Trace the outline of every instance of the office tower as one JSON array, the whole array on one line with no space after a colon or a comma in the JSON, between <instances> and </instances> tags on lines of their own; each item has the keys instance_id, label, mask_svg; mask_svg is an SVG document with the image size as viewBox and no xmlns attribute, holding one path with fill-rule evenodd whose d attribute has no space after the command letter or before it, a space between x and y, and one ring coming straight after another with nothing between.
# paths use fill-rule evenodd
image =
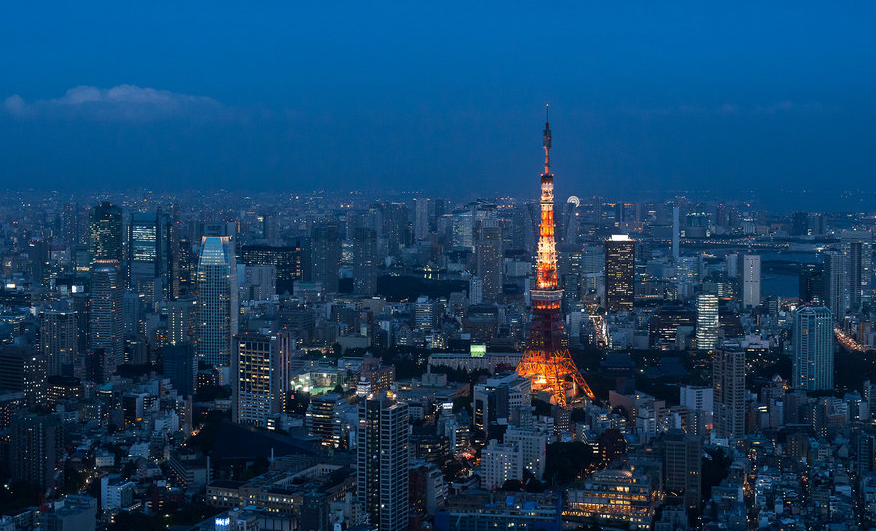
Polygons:
<instances>
[{"instance_id":1,"label":"office tower","mask_svg":"<svg viewBox=\"0 0 876 531\"><path fill-rule=\"evenodd\" d=\"M414 306L414 326L418 329L427 331L436 328L438 317L436 310L436 304L425 296L421 296L417 300Z\"/></svg>"},{"instance_id":2,"label":"office tower","mask_svg":"<svg viewBox=\"0 0 876 531\"><path fill-rule=\"evenodd\" d=\"M243 264L248 266L259 265L274 265L276 270L276 289L278 294L293 293L294 281L302 279L302 256L300 243L295 245L285 246L253 245L245 245L241 247L241 260Z\"/></svg>"},{"instance_id":3,"label":"office tower","mask_svg":"<svg viewBox=\"0 0 876 531\"><path fill-rule=\"evenodd\" d=\"M793 363L792 384L793 388L809 391L833 390L834 356L834 334L833 315L827 307L806 307L797 309L794 316L793 347Z\"/></svg>"},{"instance_id":4,"label":"office tower","mask_svg":"<svg viewBox=\"0 0 876 531\"><path fill-rule=\"evenodd\" d=\"M52 271L50 255L51 245L49 241L44 239L33 239L28 243L29 277L34 283L46 288L51 288Z\"/></svg>"},{"instance_id":5,"label":"office tower","mask_svg":"<svg viewBox=\"0 0 876 531\"><path fill-rule=\"evenodd\" d=\"M698 284L700 280L701 258L700 256L684 256L676 259L676 278L679 283L685 283L692 286Z\"/></svg>"},{"instance_id":6,"label":"office tower","mask_svg":"<svg viewBox=\"0 0 876 531\"><path fill-rule=\"evenodd\" d=\"M758 255L750 255L746 254L743 259L743 268L742 272L743 278L742 286L743 292L743 308L752 308L758 306L761 300L761 257Z\"/></svg>"},{"instance_id":7,"label":"office tower","mask_svg":"<svg viewBox=\"0 0 876 531\"><path fill-rule=\"evenodd\" d=\"M263 237L268 245L279 245L279 222L276 214L272 213L267 213L262 218L262 229Z\"/></svg>"},{"instance_id":8,"label":"office tower","mask_svg":"<svg viewBox=\"0 0 876 531\"><path fill-rule=\"evenodd\" d=\"M680 231L679 210L679 206L672 206L672 253L673 259L677 262L680 255L680 248L679 241Z\"/></svg>"},{"instance_id":9,"label":"office tower","mask_svg":"<svg viewBox=\"0 0 876 531\"><path fill-rule=\"evenodd\" d=\"M635 241L624 235L613 235L605 241L605 278L606 308L610 311L632 310L634 299Z\"/></svg>"},{"instance_id":10,"label":"office tower","mask_svg":"<svg viewBox=\"0 0 876 531\"><path fill-rule=\"evenodd\" d=\"M871 300L872 276L872 237L869 231L861 230L854 230L850 231L843 231L840 236L841 240L841 248L845 259L844 264L845 287L843 304L845 309L856 312L860 310L863 303Z\"/></svg>"},{"instance_id":11,"label":"office tower","mask_svg":"<svg viewBox=\"0 0 876 531\"><path fill-rule=\"evenodd\" d=\"M13 418L11 425L10 450L12 480L29 483L38 486L42 492L64 486L64 435L60 420L54 416L21 415Z\"/></svg>"},{"instance_id":12,"label":"office tower","mask_svg":"<svg viewBox=\"0 0 876 531\"><path fill-rule=\"evenodd\" d=\"M719 316L718 309L718 299L716 295L708 294L699 294L697 297L696 307L697 311L697 326L696 330L697 348L701 350L714 350L718 345Z\"/></svg>"},{"instance_id":13,"label":"office tower","mask_svg":"<svg viewBox=\"0 0 876 531\"><path fill-rule=\"evenodd\" d=\"M426 240L429 235L429 200L425 198L415 198L414 201L415 205L414 228L414 238L418 241Z\"/></svg>"},{"instance_id":14,"label":"office tower","mask_svg":"<svg viewBox=\"0 0 876 531\"><path fill-rule=\"evenodd\" d=\"M665 491L681 494L685 505L689 509L697 509L700 503L702 479L702 437L695 435L688 434L680 430L675 430L668 433L665 437L665 453L664 464L666 480L665 485Z\"/></svg>"},{"instance_id":15,"label":"office tower","mask_svg":"<svg viewBox=\"0 0 876 531\"><path fill-rule=\"evenodd\" d=\"M353 230L353 292L360 295L371 296L377 294L377 271L378 267L377 248L377 235L375 230L360 225Z\"/></svg>"},{"instance_id":16,"label":"office tower","mask_svg":"<svg viewBox=\"0 0 876 531\"><path fill-rule=\"evenodd\" d=\"M540 480L544 474L546 463L546 458L547 436L543 433L530 428L510 427L506 430L503 441L507 444L516 445L520 455L522 468L529 470L535 478ZM560 412L570 412L561 408Z\"/></svg>"},{"instance_id":17,"label":"office tower","mask_svg":"<svg viewBox=\"0 0 876 531\"><path fill-rule=\"evenodd\" d=\"M169 283L168 274L168 259L169 255L168 232L166 221L159 208L155 213L131 213L128 228L128 255L129 283L132 290L143 296L143 302L148 306L152 306L164 297Z\"/></svg>"},{"instance_id":18,"label":"office tower","mask_svg":"<svg viewBox=\"0 0 876 531\"><path fill-rule=\"evenodd\" d=\"M549 390L559 407L567 407L566 380L571 379L588 398L592 399L594 395L576 367L565 344L561 311L562 290L558 288L556 246L554 236L553 203L554 175L550 172L549 153L551 146L551 134L547 118L543 135L543 146L545 154L544 171L541 176L541 212L535 289L529 289L532 303L532 319L529 331L529 344L516 370L521 377L531 379L533 389Z\"/></svg>"},{"instance_id":19,"label":"office tower","mask_svg":"<svg viewBox=\"0 0 876 531\"><path fill-rule=\"evenodd\" d=\"M170 379L171 383L181 396L186 397L192 396L195 392L197 388L197 383L198 365L193 346L189 344L179 344L166 346L161 349L161 355L163 366L163 375Z\"/></svg>"},{"instance_id":20,"label":"office tower","mask_svg":"<svg viewBox=\"0 0 876 531\"><path fill-rule=\"evenodd\" d=\"M357 436L357 490L359 499L368 515L370 523L377 526L378 531L400 531L408 528L409 483L408 466L409 455L408 440L408 404L395 402L387 398L367 398L360 402Z\"/></svg>"},{"instance_id":21,"label":"office tower","mask_svg":"<svg viewBox=\"0 0 876 531\"><path fill-rule=\"evenodd\" d=\"M383 223L383 235L387 241L387 249L390 255L396 254L400 248L406 246L409 240L409 214L407 205L399 203L383 203L381 207Z\"/></svg>"},{"instance_id":22,"label":"office tower","mask_svg":"<svg viewBox=\"0 0 876 531\"><path fill-rule=\"evenodd\" d=\"M320 438L323 446L338 448L341 444L340 421L336 416L337 409L346 402L343 396L333 393L325 393L312 398L308 407L306 418L309 435Z\"/></svg>"},{"instance_id":23,"label":"office tower","mask_svg":"<svg viewBox=\"0 0 876 531\"><path fill-rule=\"evenodd\" d=\"M474 213L469 209L461 209L453 212L452 217L452 245L454 248L467 249L474 249Z\"/></svg>"},{"instance_id":24,"label":"office tower","mask_svg":"<svg viewBox=\"0 0 876 531\"><path fill-rule=\"evenodd\" d=\"M523 469L521 456L517 444L499 443L496 439L492 439L487 446L481 450L481 466L483 473L481 488L491 491L500 488L508 480L523 480Z\"/></svg>"},{"instance_id":25,"label":"office tower","mask_svg":"<svg viewBox=\"0 0 876 531\"><path fill-rule=\"evenodd\" d=\"M745 434L745 352L741 350L734 350L718 349L713 354L713 395L715 411L714 416L715 428L718 436L730 438L741 437Z\"/></svg>"},{"instance_id":26,"label":"office tower","mask_svg":"<svg viewBox=\"0 0 876 531\"><path fill-rule=\"evenodd\" d=\"M482 297L484 302L496 302L502 292L502 270L504 259L502 248L502 233L497 220L482 220L478 233L477 246L477 275L483 279Z\"/></svg>"},{"instance_id":27,"label":"office tower","mask_svg":"<svg viewBox=\"0 0 876 531\"><path fill-rule=\"evenodd\" d=\"M521 250L531 252L535 251L536 234L536 230L528 203L514 205L512 217L512 248L515 250Z\"/></svg>"},{"instance_id":28,"label":"office tower","mask_svg":"<svg viewBox=\"0 0 876 531\"><path fill-rule=\"evenodd\" d=\"M195 298L182 298L171 301L164 302L163 310L166 315L166 323L168 334L168 341L169 345L190 344L195 345L196 334L195 327L198 316L198 307Z\"/></svg>"},{"instance_id":29,"label":"office tower","mask_svg":"<svg viewBox=\"0 0 876 531\"><path fill-rule=\"evenodd\" d=\"M29 348L10 346L1 346L0 351L0 389L24 393L27 407L33 407L43 403L45 399L45 393L47 374L47 365L46 358L42 355Z\"/></svg>"},{"instance_id":30,"label":"office tower","mask_svg":"<svg viewBox=\"0 0 876 531\"><path fill-rule=\"evenodd\" d=\"M846 279L845 270L845 263L844 254L837 252L828 252L823 255L824 262L823 279L823 285L825 305L831 310L835 319L840 320L844 317L848 309L846 305L848 299L845 296Z\"/></svg>"},{"instance_id":31,"label":"office tower","mask_svg":"<svg viewBox=\"0 0 876 531\"><path fill-rule=\"evenodd\" d=\"M92 210L89 226L89 255L92 261L97 260L115 260L120 263L123 259L122 252L123 247L122 242L122 213L120 208L107 202L103 202Z\"/></svg>"},{"instance_id":32,"label":"office tower","mask_svg":"<svg viewBox=\"0 0 876 531\"><path fill-rule=\"evenodd\" d=\"M238 272L243 268L243 283L240 289L241 300L260 301L271 300L276 294L276 268L272 265L258 265L246 266L242 265L238 267Z\"/></svg>"},{"instance_id":33,"label":"office tower","mask_svg":"<svg viewBox=\"0 0 876 531\"><path fill-rule=\"evenodd\" d=\"M712 387L706 387L683 385L680 388L680 405L686 408L689 413L702 412L702 426L696 425L688 425L688 433L699 434L699 428L711 429L713 423L714 403L714 391Z\"/></svg>"},{"instance_id":34,"label":"office tower","mask_svg":"<svg viewBox=\"0 0 876 531\"><path fill-rule=\"evenodd\" d=\"M77 334L77 351L79 354L86 352L90 345L90 314L91 298L89 294L84 292L73 293L72 302L72 307L76 318Z\"/></svg>"},{"instance_id":35,"label":"office tower","mask_svg":"<svg viewBox=\"0 0 876 531\"><path fill-rule=\"evenodd\" d=\"M230 236L214 237L202 237L202 242L197 274L198 304L200 315L197 327L197 351L199 359L213 366L231 366L233 336L237 333L239 312L237 278L235 259Z\"/></svg>"},{"instance_id":36,"label":"office tower","mask_svg":"<svg viewBox=\"0 0 876 531\"><path fill-rule=\"evenodd\" d=\"M325 289L326 293L336 293L338 289L341 244L339 237L338 226L336 222L330 220L317 223L312 229L310 243L310 280L314 282L321 282Z\"/></svg>"},{"instance_id":37,"label":"office tower","mask_svg":"<svg viewBox=\"0 0 876 531\"><path fill-rule=\"evenodd\" d=\"M292 346L289 333L281 332L272 335L252 333L241 334L235 336L236 353L232 367L233 417L237 423L267 428L269 417L285 411L285 401L290 382L289 367Z\"/></svg>"},{"instance_id":38,"label":"office tower","mask_svg":"<svg viewBox=\"0 0 876 531\"><path fill-rule=\"evenodd\" d=\"M137 293L132 291L126 291L123 296L124 331L126 335L132 337L137 336L140 332L143 314L143 310L142 305L144 297Z\"/></svg>"},{"instance_id":39,"label":"office tower","mask_svg":"<svg viewBox=\"0 0 876 531\"><path fill-rule=\"evenodd\" d=\"M93 265L90 292L91 298L89 316L90 342L90 348L101 349L106 353L107 361L116 365L105 367L106 375L110 374L114 371L116 366L124 363L124 346L125 340L123 304L124 296L124 290L121 281L118 262L114 260L96 260Z\"/></svg>"},{"instance_id":40,"label":"office tower","mask_svg":"<svg viewBox=\"0 0 876 531\"><path fill-rule=\"evenodd\" d=\"M62 215L62 237L67 245L74 245L79 243L79 211L78 204L74 202L69 202L64 204L64 209Z\"/></svg>"},{"instance_id":41,"label":"office tower","mask_svg":"<svg viewBox=\"0 0 876 531\"><path fill-rule=\"evenodd\" d=\"M40 314L40 338L39 342L40 352L47 360L47 375L52 376L62 374L62 366L72 364L78 351L78 340L76 314L69 312L63 312L48 310Z\"/></svg>"},{"instance_id":42,"label":"office tower","mask_svg":"<svg viewBox=\"0 0 876 531\"><path fill-rule=\"evenodd\" d=\"M739 260L740 255L737 253L733 253L726 256L726 264L727 276L730 278L737 278L738 274Z\"/></svg>"},{"instance_id":43,"label":"office tower","mask_svg":"<svg viewBox=\"0 0 876 531\"><path fill-rule=\"evenodd\" d=\"M825 295L825 280L823 270L814 264L806 264L802 266L799 276L798 294L801 302L805 304L811 304L816 300L823 304L827 303Z\"/></svg>"}]
</instances>

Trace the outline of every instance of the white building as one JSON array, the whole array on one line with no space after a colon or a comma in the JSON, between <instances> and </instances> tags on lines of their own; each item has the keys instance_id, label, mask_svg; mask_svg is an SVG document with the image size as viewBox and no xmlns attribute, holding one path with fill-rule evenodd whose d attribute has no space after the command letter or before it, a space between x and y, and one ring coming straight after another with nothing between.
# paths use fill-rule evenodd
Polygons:
<instances>
[{"instance_id":1,"label":"white building","mask_svg":"<svg viewBox=\"0 0 876 531\"><path fill-rule=\"evenodd\" d=\"M745 255L743 262L743 307L748 308L756 307L760 304L761 296L761 257L758 255Z\"/></svg>"},{"instance_id":2,"label":"white building","mask_svg":"<svg viewBox=\"0 0 876 531\"><path fill-rule=\"evenodd\" d=\"M482 479L481 488L488 490L495 490L502 486L507 480L523 480L523 460L516 444L501 444L493 438L481 452L481 475Z\"/></svg>"}]
</instances>

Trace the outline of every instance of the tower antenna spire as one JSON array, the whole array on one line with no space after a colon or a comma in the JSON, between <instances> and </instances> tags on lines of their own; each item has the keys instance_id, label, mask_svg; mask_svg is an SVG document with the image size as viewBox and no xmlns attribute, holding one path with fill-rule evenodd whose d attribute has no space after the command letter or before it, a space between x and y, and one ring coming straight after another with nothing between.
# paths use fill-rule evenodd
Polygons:
<instances>
[{"instance_id":1,"label":"tower antenna spire","mask_svg":"<svg viewBox=\"0 0 876 531\"><path fill-rule=\"evenodd\" d=\"M551 132L549 124L549 104L546 103L546 122L544 131L543 136L543 146L545 151L544 174L549 176L550 172L549 151L551 147Z\"/></svg>"}]
</instances>

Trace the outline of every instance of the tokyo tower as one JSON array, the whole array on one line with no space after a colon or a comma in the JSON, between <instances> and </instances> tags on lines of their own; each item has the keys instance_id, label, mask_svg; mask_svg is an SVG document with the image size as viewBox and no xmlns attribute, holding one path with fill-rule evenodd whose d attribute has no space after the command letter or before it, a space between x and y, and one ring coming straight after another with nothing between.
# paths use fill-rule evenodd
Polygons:
<instances>
[{"instance_id":1,"label":"tokyo tower","mask_svg":"<svg viewBox=\"0 0 876 531\"><path fill-rule=\"evenodd\" d=\"M550 391L557 405L563 408L567 407L566 392L566 382L571 381L590 399L594 398L592 391L578 370L564 342L561 308L562 290L558 288L556 250L554 231L553 206L554 202L553 187L554 175L550 172L549 153L551 146L551 134L546 106L546 122L543 137L543 145L545 154L544 171L541 175L541 211L538 247L536 287L530 291L533 308L532 320L530 325L528 346L517 368L517 373L522 377L531 378L532 389Z\"/></svg>"}]
</instances>

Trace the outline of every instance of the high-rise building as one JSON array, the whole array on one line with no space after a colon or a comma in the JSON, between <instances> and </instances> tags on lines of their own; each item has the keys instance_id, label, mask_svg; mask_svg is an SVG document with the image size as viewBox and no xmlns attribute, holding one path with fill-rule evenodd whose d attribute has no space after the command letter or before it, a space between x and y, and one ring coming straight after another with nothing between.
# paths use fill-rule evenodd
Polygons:
<instances>
[{"instance_id":1,"label":"high-rise building","mask_svg":"<svg viewBox=\"0 0 876 531\"><path fill-rule=\"evenodd\" d=\"M295 245L283 246L257 245L245 245L241 247L241 260L244 265L273 265L276 269L276 289L278 294L293 293L294 282L302 279L301 246L297 242Z\"/></svg>"},{"instance_id":2,"label":"high-rise building","mask_svg":"<svg viewBox=\"0 0 876 531\"><path fill-rule=\"evenodd\" d=\"M233 244L229 236L203 237L198 267L198 306L200 314L197 327L197 352L200 359L213 366L231 366L233 336L238 332L238 318L239 314L237 276Z\"/></svg>"},{"instance_id":3,"label":"high-rise building","mask_svg":"<svg viewBox=\"0 0 876 531\"><path fill-rule=\"evenodd\" d=\"M0 388L9 391L24 393L26 407L33 407L44 403L45 399L47 372L46 357L29 348L9 346L1 346L0 351Z\"/></svg>"},{"instance_id":4,"label":"high-rise building","mask_svg":"<svg viewBox=\"0 0 876 531\"><path fill-rule=\"evenodd\" d=\"M797 310L794 315L793 348L793 363L792 386L796 389L810 391L833 390L834 356L834 334L833 315L827 307L810 307L806 306Z\"/></svg>"},{"instance_id":5,"label":"high-rise building","mask_svg":"<svg viewBox=\"0 0 876 531\"><path fill-rule=\"evenodd\" d=\"M161 350L161 356L163 364L163 375L170 379L171 383L181 396L186 397L192 396L196 390L197 384L198 365L192 345L188 344L176 344L163 347Z\"/></svg>"},{"instance_id":6,"label":"high-rise building","mask_svg":"<svg viewBox=\"0 0 876 531\"><path fill-rule=\"evenodd\" d=\"M169 259L170 255L167 220L159 208L155 213L131 213L128 228L128 257L129 281L131 289L142 296L146 305L153 305L163 298L168 293L169 277Z\"/></svg>"},{"instance_id":7,"label":"high-rise building","mask_svg":"<svg viewBox=\"0 0 876 531\"><path fill-rule=\"evenodd\" d=\"M40 314L40 351L47 361L47 372L49 376L60 375L64 365L72 365L78 350L78 341L77 322L75 313L48 310Z\"/></svg>"},{"instance_id":8,"label":"high-rise building","mask_svg":"<svg viewBox=\"0 0 876 531\"><path fill-rule=\"evenodd\" d=\"M504 258L502 247L502 231L496 219L482 220L478 233L477 246L477 275L483 279L482 297L484 302L496 302L502 292L502 283L503 279L502 270Z\"/></svg>"},{"instance_id":9,"label":"high-rise building","mask_svg":"<svg viewBox=\"0 0 876 531\"><path fill-rule=\"evenodd\" d=\"M106 354L106 361L116 365L105 367L106 375L111 374L117 365L124 363L124 348L125 338L123 305L124 293L118 262L114 260L96 260L93 265L90 292L91 298L89 315L90 347L94 349L102 349Z\"/></svg>"},{"instance_id":10,"label":"high-rise building","mask_svg":"<svg viewBox=\"0 0 876 531\"><path fill-rule=\"evenodd\" d=\"M481 487L486 490L495 490L501 488L507 480L523 480L523 463L518 445L509 443L499 443L496 439L492 439L487 446L482 449L481 454L482 482Z\"/></svg>"},{"instance_id":11,"label":"high-rise building","mask_svg":"<svg viewBox=\"0 0 876 531\"><path fill-rule=\"evenodd\" d=\"M199 310L195 299L191 297L187 297L165 302L163 306L163 311L166 315L166 323L168 335L167 341L169 345L190 344L195 344L196 335L195 331Z\"/></svg>"},{"instance_id":12,"label":"high-rise building","mask_svg":"<svg viewBox=\"0 0 876 531\"><path fill-rule=\"evenodd\" d=\"M509 427L505 432L503 441L507 444L516 445L520 455L521 462L523 469L529 470L535 478L541 479L545 472L546 460L547 437L545 433L526 427ZM560 409L560 413L569 411Z\"/></svg>"},{"instance_id":13,"label":"high-rise building","mask_svg":"<svg viewBox=\"0 0 876 531\"><path fill-rule=\"evenodd\" d=\"M626 235L613 235L605 241L605 278L606 308L610 311L632 310L634 301L635 246L635 242Z\"/></svg>"},{"instance_id":14,"label":"high-rise building","mask_svg":"<svg viewBox=\"0 0 876 531\"><path fill-rule=\"evenodd\" d=\"M382 398L368 398L360 402L357 436L357 490L359 499L368 515L370 523L377 526L378 531L401 531L408 528L409 487L408 465L409 457L408 439L409 433L407 404Z\"/></svg>"},{"instance_id":15,"label":"high-rise building","mask_svg":"<svg viewBox=\"0 0 876 531\"><path fill-rule=\"evenodd\" d=\"M353 290L356 294L372 296L377 293L378 264L377 260L377 235L375 230L368 227L360 226L353 229Z\"/></svg>"},{"instance_id":16,"label":"high-rise building","mask_svg":"<svg viewBox=\"0 0 876 531\"><path fill-rule=\"evenodd\" d=\"M742 285L743 293L742 302L744 308L750 308L758 306L761 300L761 257L758 255L751 255L745 254L743 260L743 268L742 272L743 278Z\"/></svg>"},{"instance_id":17,"label":"high-rise building","mask_svg":"<svg viewBox=\"0 0 876 531\"><path fill-rule=\"evenodd\" d=\"M284 412L285 402L290 380L289 369L292 344L288 333L281 332L274 334L245 333L235 336L236 353L232 367L233 417L237 423L267 428L269 417Z\"/></svg>"},{"instance_id":18,"label":"high-rise building","mask_svg":"<svg viewBox=\"0 0 876 531\"><path fill-rule=\"evenodd\" d=\"M64 464L64 434L60 420L54 416L23 415L13 418L11 425L10 450L12 479L36 485L43 491L63 486Z\"/></svg>"},{"instance_id":19,"label":"high-rise building","mask_svg":"<svg viewBox=\"0 0 876 531\"><path fill-rule=\"evenodd\" d=\"M311 398L306 415L308 433L312 436L320 438L324 446L337 447L341 445L340 420L337 416L337 412L340 406L346 402L342 396L334 393L325 393Z\"/></svg>"},{"instance_id":20,"label":"high-rise building","mask_svg":"<svg viewBox=\"0 0 876 531\"><path fill-rule=\"evenodd\" d=\"M824 264L823 277L823 288L825 305L830 309L833 314L835 319L839 320L843 318L847 312L848 308L847 304L848 300L845 296L846 280L845 263L844 254L837 252L828 252L823 255Z\"/></svg>"},{"instance_id":21,"label":"high-rise building","mask_svg":"<svg viewBox=\"0 0 876 531\"><path fill-rule=\"evenodd\" d=\"M667 434L664 441L665 447L664 466L666 479L664 488L669 492L679 494L683 498L685 507L692 509L698 509L700 503L702 479L702 437L686 433L680 430L675 430Z\"/></svg>"},{"instance_id":22,"label":"high-rise building","mask_svg":"<svg viewBox=\"0 0 876 531\"><path fill-rule=\"evenodd\" d=\"M417 241L419 241L427 239L429 235L429 200L425 198L415 198L414 225L414 236Z\"/></svg>"},{"instance_id":23,"label":"high-rise building","mask_svg":"<svg viewBox=\"0 0 876 531\"><path fill-rule=\"evenodd\" d=\"M326 293L336 293L338 289L339 272L341 251L341 245L337 223L332 220L316 223L311 231L310 248L310 280L314 282L321 282L325 289Z\"/></svg>"},{"instance_id":24,"label":"high-rise building","mask_svg":"<svg viewBox=\"0 0 876 531\"><path fill-rule=\"evenodd\" d=\"M843 304L846 310L859 311L864 302L868 302L872 297L871 293L872 283L872 236L869 231L861 230L843 231L840 236L841 240L841 247L844 258L844 268L845 284Z\"/></svg>"},{"instance_id":25,"label":"high-rise building","mask_svg":"<svg viewBox=\"0 0 876 531\"><path fill-rule=\"evenodd\" d=\"M745 352L740 349L719 349L713 352L713 377L714 421L716 432L719 437L742 437L745 432Z\"/></svg>"},{"instance_id":26,"label":"high-rise building","mask_svg":"<svg viewBox=\"0 0 876 531\"><path fill-rule=\"evenodd\" d=\"M123 258L122 251L123 228L122 213L120 208L107 202L103 202L92 210L89 227L89 255L92 261L97 260L117 260L120 264Z\"/></svg>"},{"instance_id":27,"label":"high-rise building","mask_svg":"<svg viewBox=\"0 0 876 531\"><path fill-rule=\"evenodd\" d=\"M409 211L406 205L399 203L383 203L381 207L383 223L383 235L387 241L387 251L392 255L398 252L399 249L408 244L410 232L409 222Z\"/></svg>"},{"instance_id":28,"label":"high-rise building","mask_svg":"<svg viewBox=\"0 0 876 531\"><path fill-rule=\"evenodd\" d=\"M714 350L718 345L719 316L718 307L718 299L716 295L708 294L699 294L697 297L696 307L697 313L697 326L696 330L697 348L701 350Z\"/></svg>"}]
</instances>

